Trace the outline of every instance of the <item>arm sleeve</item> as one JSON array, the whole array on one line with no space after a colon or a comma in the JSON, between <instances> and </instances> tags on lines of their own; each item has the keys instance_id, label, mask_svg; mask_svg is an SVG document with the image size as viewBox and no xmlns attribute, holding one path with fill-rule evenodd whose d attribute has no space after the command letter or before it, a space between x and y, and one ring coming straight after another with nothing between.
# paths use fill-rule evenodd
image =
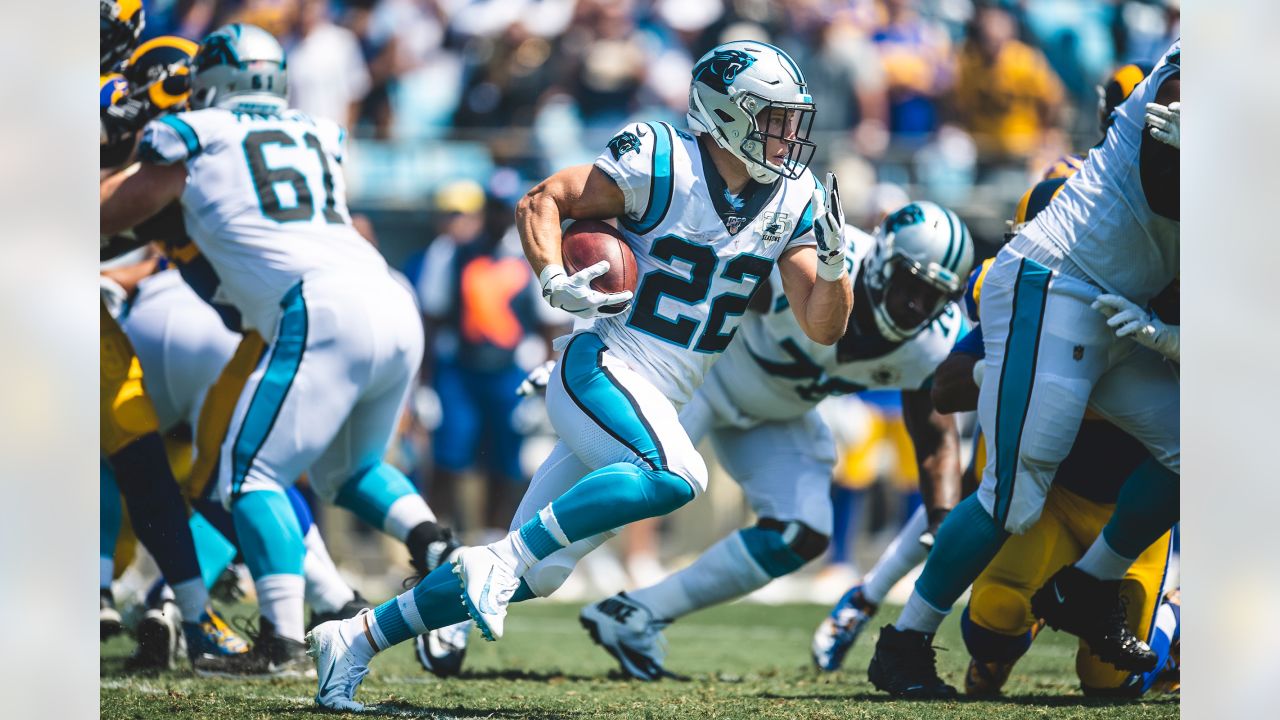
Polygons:
<instances>
[{"instance_id":1,"label":"arm sleeve","mask_svg":"<svg viewBox=\"0 0 1280 720\"><path fill-rule=\"evenodd\" d=\"M195 157L202 151L201 139L192 124L183 118L183 114L164 116L148 123L144 129L138 152L141 160L152 164L169 165Z\"/></svg>"},{"instance_id":2,"label":"arm sleeve","mask_svg":"<svg viewBox=\"0 0 1280 720\"><path fill-rule=\"evenodd\" d=\"M673 170L673 132L665 123L631 123L613 136L602 153L594 160L594 166L609 176L623 193L625 202L625 215L622 219L635 231L643 234L659 224L670 205L674 185Z\"/></svg>"}]
</instances>

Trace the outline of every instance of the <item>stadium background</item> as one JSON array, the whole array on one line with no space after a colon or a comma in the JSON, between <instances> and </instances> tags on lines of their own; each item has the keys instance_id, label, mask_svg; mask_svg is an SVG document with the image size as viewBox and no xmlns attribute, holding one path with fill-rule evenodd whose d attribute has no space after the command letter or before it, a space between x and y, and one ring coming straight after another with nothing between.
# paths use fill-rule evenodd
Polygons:
<instances>
[{"instance_id":1,"label":"stadium background","mask_svg":"<svg viewBox=\"0 0 1280 720\"><path fill-rule=\"evenodd\" d=\"M1098 85L1119 62L1152 61L1179 32L1178 0L630 0L247 0L143 0L148 19L143 38L172 33L195 39L227 21L253 22L277 34L288 54L292 105L350 128L346 169L351 210L388 259L422 289L424 250L462 214L484 218L479 234L510 239L511 207L531 184L563 166L590 161L619 127L635 118L683 123L691 65L705 50L728 39L758 38L785 48L804 69L817 105L815 170L838 173L849 221L869 231L884 213L911 199L932 199L952 207L967 221L983 256L997 249L1018 198L1051 161L1096 142ZM856 497L836 504L847 520L845 554L763 591L763 599L829 601L871 562L915 501L910 450L890 396L835 400L827 409L842 444L839 484ZM615 554L585 563L585 579L557 597L589 597L651 580L661 565L670 569L746 519L741 495L717 472L709 500L612 542ZM437 509L466 527L473 542L483 537L482 485L470 474L443 509L431 450L441 422L440 399L427 372L391 458L414 477ZM407 567L401 552L342 512L321 515L335 560L366 595L379 598L399 585ZM516 409L516 424L528 437L521 463L527 478L554 441L536 399ZM554 331L555 317L522 323L530 346L516 358L527 369L543 356L537 335Z\"/></svg>"}]
</instances>

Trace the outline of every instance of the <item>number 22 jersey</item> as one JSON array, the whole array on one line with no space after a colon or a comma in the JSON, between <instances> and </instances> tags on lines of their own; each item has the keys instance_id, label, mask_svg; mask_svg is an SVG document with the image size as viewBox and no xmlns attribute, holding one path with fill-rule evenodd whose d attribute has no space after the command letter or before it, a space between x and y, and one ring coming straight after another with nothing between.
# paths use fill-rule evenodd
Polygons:
<instances>
[{"instance_id":1,"label":"number 22 jersey","mask_svg":"<svg viewBox=\"0 0 1280 720\"><path fill-rule=\"evenodd\" d=\"M625 214L619 218L623 238L635 255L639 279L631 305L620 314L597 318L590 329L678 406L687 403L716 359L734 337L751 294L771 272L778 258L791 247L814 244L812 198L818 183L807 168L795 181L782 178L768 185L751 181L737 197L729 196L710 156L693 135L661 122L633 123L614 136L594 165L614 180L625 197Z\"/></svg>"},{"instance_id":2,"label":"number 22 jersey","mask_svg":"<svg viewBox=\"0 0 1280 720\"><path fill-rule=\"evenodd\" d=\"M186 229L215 270L221 282L218 293L242 312L247 324L267 334L274 333L281 302L287 291L310 274L328 271L388 274L385 260L351 227L341 166L343 133L338 125L291 110L277 115L250 114L210 108L164 116L147 124L138 152L142 161L158 164L186 163L188 178L181 199Z\"/></svg>"}]
</instances>

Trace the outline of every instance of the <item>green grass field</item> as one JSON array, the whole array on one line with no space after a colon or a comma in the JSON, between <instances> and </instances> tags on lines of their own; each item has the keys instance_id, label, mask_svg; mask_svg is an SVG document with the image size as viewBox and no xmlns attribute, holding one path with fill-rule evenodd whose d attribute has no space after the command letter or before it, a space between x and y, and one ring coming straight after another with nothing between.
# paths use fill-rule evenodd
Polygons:
<instances>
[{"instance_id":1,"label":"green grass field","mask_svg":"<svg viewBox=\"0 0 1280 720\"><path fill-rule=\"evenodd\" d=\"M811 667L807 649L811 631L826 609L815 605L766 606L738 604L697 613L669 628L668 668L692 677L692 681L633 682L621 678L612 659L592 643L576 621L577 605L534 603L514 608L504 640L486 644L474 633L463 678L439 681L421 671L407 643L379 656L356 698L368 705L365 715L428 718L738 718L1110 718L1177 718L1180 712L1177 696L1153 696L1142 702L1112 703L1081 698L1074 677L1075 638L1052 632L1044 632L1015 672L1000 702L919 703L890 700L870 687L865 675L875 631L860 639L843 672L824 676ZM101 647L101 716L106 719L335 718L313 705L314 681L248 681L204 680L186 672L147 676L126 674L123 664L133 641L119 637ZM938 638L941 674L959 686L967 658L955 618L951 618Z\"/></svg>"}]
</instances>

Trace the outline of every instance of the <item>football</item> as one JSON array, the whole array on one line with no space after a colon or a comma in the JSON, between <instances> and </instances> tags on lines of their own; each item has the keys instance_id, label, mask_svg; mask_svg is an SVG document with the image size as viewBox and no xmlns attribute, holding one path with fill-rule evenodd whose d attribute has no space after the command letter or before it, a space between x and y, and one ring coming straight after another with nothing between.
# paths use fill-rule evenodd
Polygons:
<instances>
[{"instance_id":1,"label":"football","mask_svg":"<svg viewBox=\"0 0 1280 720\"><path fill-rule=\"evenodd\" d=\"M562 263L567 273L572 275L602 260L607 260L610 265L608 272L594 279L590 285L597 291L609 293L635 291L637 282L637 268L634 254L625 242L619 230L604 221L594 220L580 220L573 223L563 233L561 245ZM601 311L606 314L615 314L625 309L629 302L601 307Z\"/></svg>"}]
</instances>

